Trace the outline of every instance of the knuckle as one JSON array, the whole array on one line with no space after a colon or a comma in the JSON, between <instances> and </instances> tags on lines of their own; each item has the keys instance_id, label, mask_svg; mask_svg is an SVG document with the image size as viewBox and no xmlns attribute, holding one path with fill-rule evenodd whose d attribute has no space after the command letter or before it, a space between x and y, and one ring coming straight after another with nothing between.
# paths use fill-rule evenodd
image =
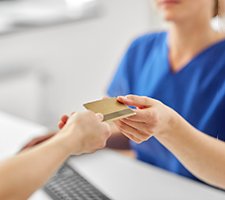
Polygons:
<instances>
[{"instance_id":1,"label":"knuckle","mask_svg":"<svg viewBox=\"0 0 225 200\"><path fill-rule=\"evenodd\" d=\"M152 123L148 123L146 124L146 128L145 132L148 133L149 131L149 129L150 131L152 127Z\"/></svg>"},{"instance_id":2,"label":"knuckle","mask_svg":"<svg viewBox=\"0 0 225 200\"><path fill-rule=\"evenodd\" d=\"M106 130L105 135L106 139L107 138L111 136L111 131L110 130Z\"/></svg>"},{"instance_id":3,"label":"knuckle","mask_svg":"<svg viewBox=\"0 0 225 200\"><path fill-rule=\"evenodd\" d=\"M89 110L85 111L85 112L90 115L91 114L93 114L93 112Z\"/></svg>"},{"instance_id":4,"label":"knuckle","mask_svg":"<svg viewBox=\"0 0 225 200\"><path fill-rule=\"evenodd\" d=\"M104 143L101 143L100 147L101 149L105 147L106 145L106 141L102 142Z\"/></svg>"},{"instance_id":5,"label":"knuckle","mask_svg":"<svg viewBox=\"0 0 225 200\"><path fill-rule=\"evenodd\" d=\"M147 103L149 99L148 98L147 96L144 96L142 97L145 103Z\"/></svg>"},{"instance_id":6,"label":"knuckle","mask_svg":"<svg viewBox=\"0 0 225 200\"><path fill-rule=\"evenodd\" d=\"M148 105L149 99L147 96L142 96L143 104Z\"/></svg>"},{"instance_id":7,"label":"knuckle","mask_svg":"<svg viewBox=\"0 0 225 200\"><path fill-rule=\"evenodd\" d=\"M143 142L140 140L136 140L137 145L138 144L141 144Z\"/></svg>"},{"instance_id":8,"label":"knuckle","mask_svg":"<svg viewBox=\"0 0 225 200\"><path fill-rule=\"evenodd\" d=\"M109 128L107 127L102 127L102 130L99 132L102 132L102 136L104 140L105 139L108 138L111 134L111 132Z\"/></svg>"},{"instance_id":9,"label":"knuckle","mask_svg":"<svg viewBox=\"0 0 225 200\"><path fill-rule=\"evenodd\" d=\"M98 149L101 149L105 147L106 143L106 141L105 140L101 140L98 144L97 147L98 145Z\"/></svg>"},{"instance_id":10,"label":"knuckle","mask_svg":"<svg viewBox=\"0 0 225 200\"><path fill-rule=\"evenodd\" d=\"M154 112L153 111L149 111L147 112L146 113L146 119L151 120L154 116Z\"/></svg>"},{"instance_id":11,"label":"knuckle","mask_svg":"<svg viewBox=\"0 0 225 200\"><path fill-rule=\"evenodd\" d=\"M119 128L120 129L124 129L125 126L124 123L123 123L119 121L118 121L117 125Z\"/></svg>"},{"instance_id":12,"label":"knuckle","mask_svg":"<svg viewBox=\"0 0 225 200\"><path fill-rule=\"evenodd\" d=\"M148 136L147 136L142 140L144 141L148 141L150 137Z\"/></svg>"},{"instance_id":13,"label":"knuckle","mask_svg":"<svg viewBox=\"0 0 225 200\"><path fill-rule=\"evenodd\" d=\"M134 99L134 95L128 94L130 95L125 96L128 98L132 100Z\"/></svg>"},{"instance_id":14,"label":"knuckle","mask_svg":"<svg viewBox=\"0 0 225 200\"><path fill-rule=\"evenodd\" d=\"M160 100L155 100L156 103L160 105L163 104Z\"/></svg>"},{"instance_id":15,"label":"knuckle","mask_svg":"<svg viewBox=\"0 0 225 200\"><path fill-rule=\"evenodd\" d=\"M158 122L160 121L160 118L158 114L156 113L158 112L155 112L153 120L154 120L155 125L159 123Z\"/></svg>"},{"instance_id":16,"label":"knuckle","mask_svg":"<svg viewBox=\"0 0 225 200\"><path fill-rule=\"evenodd\" d=\"M88 111L85 111L82 115L83 118L88 117L90 117L94 115L92 111L86 110Z\"/></svg>"},{"instance_id":17,"label":"knuckle","mask_svg":"<svg viewBox=\"0 0 225 200\"><path fill-rule=\"evenodd\" d=\"M88 154L91 154L96 152L96 149L92 150L87 151Z\"/></svg>"}]
</instances>

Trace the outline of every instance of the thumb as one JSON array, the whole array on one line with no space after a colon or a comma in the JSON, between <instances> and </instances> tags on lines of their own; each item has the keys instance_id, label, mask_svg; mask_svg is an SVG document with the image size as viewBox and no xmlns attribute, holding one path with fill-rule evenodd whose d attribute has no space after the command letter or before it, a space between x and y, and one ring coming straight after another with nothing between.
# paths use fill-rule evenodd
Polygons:
<instances>
[{"instance_id":1,"label":"thumb","mask_svg":"<svg viewBox=\"0 0 225 200\"><path fill-rule=\"evenodd\" d=\"M104 118L103 114L99 113L97 113L96 116L99 121L102 122Z\"/></svg>"}]
</instances>

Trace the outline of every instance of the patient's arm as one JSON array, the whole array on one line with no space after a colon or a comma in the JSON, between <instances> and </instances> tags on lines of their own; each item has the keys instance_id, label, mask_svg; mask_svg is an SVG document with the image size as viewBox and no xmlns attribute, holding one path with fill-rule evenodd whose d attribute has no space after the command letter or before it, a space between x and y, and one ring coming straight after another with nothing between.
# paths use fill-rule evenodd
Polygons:
<instances>
[{"instance_id":1,"label":"patient's arm","mask_svg":"<svg viewBox=\"0 0 225 200\"><path fill-rule=\"evenodd\" d=\"M92 152L105 146L106 141L110 135L110 130L108 124L102 123L103 115L101 119L91 112L86 112L71 116L69 120L62 130L54 137L43 143L32 148L25 150L19 154L7 160L0 163L0 200L22 200L27 199L31 194L45 183L71 154L79 155L79 154Z\"/></svg>"},{"instance_id":2,"label":"patient's arm","mask_svg":"<svg viewBox=\"0 0 225 200\"><path fill-rule=\"evenodd\" d=\"M49 140L41 145L37 146L34 148L25 151L7 160L1 162L0 167L0 199L9 200L22 200L26 199L37 189L43 185L65 160L69 157L70 153L69 148L65 148L62 144L64 138L60 136L61 137L55 137L51 140Z\"/></svg>"},{"instance_id":3,"label":"patient's arm","mask_svg":"<svg viewBox=\"0 0 225 200\"><path fill-rule=\"evenodd\" d=\"M24 146L22 148L20 151L20 152L35 146L37 145L45 142L57 134L57 132L51 132L49 133L48 133L44 135L39 136L34 138L30 141Z\"/></svg>"}]
</instances>

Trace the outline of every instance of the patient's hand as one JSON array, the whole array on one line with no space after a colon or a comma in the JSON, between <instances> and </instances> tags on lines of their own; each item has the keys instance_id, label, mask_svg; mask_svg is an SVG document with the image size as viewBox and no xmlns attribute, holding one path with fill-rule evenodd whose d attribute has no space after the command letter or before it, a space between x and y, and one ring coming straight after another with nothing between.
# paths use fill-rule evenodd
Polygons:
<instances>
[{"instance_id":1,"label":"patient's hand","mask_svg":"<svg viewBox=\"0 0 225 200\"><path fill-rule=\"evenodd\" d=\"M60 120L58 124L58 128L61 129L64 127L67 122L69 118L67 115L63 115Z\"/></svg>"},{"instance_id":2,"label":"patient's hand","mask_svg":"<svg viewBox=\"0 0 225 200\"><path fill-rule=\"evenodd\" d=\"M72 155L79 155L85 153L91 153L99 149L101 149L105 147L107 139L111 136L111 131L108 123L104 122L103 121L103 115L99 113L95 114L96 113L90 111L86 111L86 112L72 114L68 119L64 121L64 117L62 121L66 123L63 128L59 132L59 137L61 134L65 140L64 140L68 142L64 146L68 149L70 149Z\"/></svg>"}]
</instances>

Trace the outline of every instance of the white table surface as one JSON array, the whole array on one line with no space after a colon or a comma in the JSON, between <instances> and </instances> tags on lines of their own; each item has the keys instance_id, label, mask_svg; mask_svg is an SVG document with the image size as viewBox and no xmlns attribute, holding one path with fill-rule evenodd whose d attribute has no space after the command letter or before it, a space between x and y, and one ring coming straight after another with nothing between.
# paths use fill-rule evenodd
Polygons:
<instances>
[{"instance_id":1,"label":"white table surface","mask_svg":"<svg viewBox=\"0 0 225 200\"><path fill-rule=\"evenodd\" d=\"M47 132L47 129L44 127L31 122L29 122L23 119L18 118L2 112L0 112L0 160L4 159L18 152L20 148L34 137L40 135L41 135Z\"/></svg>"},{"instance_id":2,"label":"white table surface","mask_svg":"<svg viewBox=\"0 0 225 200\"><path fill-rule=\"evenodd\" d=\"M70 158L69 163L89 181L111 198L115 200L159 200L163 199L180 200L192 200L190 199L199 200L225 200L225 193L196 182L186 179L132 159L123 156L109 150L103 150L94 154ZM8 156L13 155L24 143L32 137L45 133L47 129L43 127L0 112L0 159L4 159ZM42 190L38 190L29 200L51 200Z\"/></svg>"}]
</instances>

